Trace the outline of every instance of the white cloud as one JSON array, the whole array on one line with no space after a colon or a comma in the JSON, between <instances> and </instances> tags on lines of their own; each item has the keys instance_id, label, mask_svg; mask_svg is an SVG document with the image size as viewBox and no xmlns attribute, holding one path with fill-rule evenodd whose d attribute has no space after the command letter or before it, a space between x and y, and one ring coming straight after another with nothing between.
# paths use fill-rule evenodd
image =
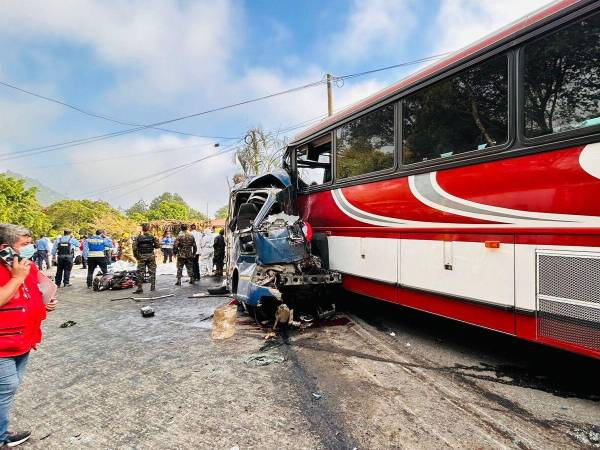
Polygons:
<instances>
[{"instance_id":1,"label":"white cloud","mask_svg":"<svg viewBox=\"0 0 600 450\"><path fill-rule=\"evenodd\" d=\"M83 197L107 200L115 206L127 207L142 197L148 202L161 193L166 191L179 193L194 208L205 211L207 202L211 213L226 203L228 194L226 178L231 177L236 171L231 152L207 159L170 176L160 175L109 191L105 189L181 165L194 160L226 150L225 146L215 149L211 140L192 138L185 138L169 135L162 135L155 138L128 136L112 141L105 141L86 145L85 154L72 151L61 152L61 156L55 156L46 160L42 165L40 161L18 160L6 161L7 168L38 179L49 186L72 197ZM147 156L141 156L122 158L127 154L139 154L144 152ZM58 167L54 164L66 163ZM96 194L100 190L105 192Z\"/></svg>"},{"instance_id":2,"label":"white cloud","mask_svg":"<svg viewBox=\"0 0 600 450\"><path fill-rule=\"evenodd\" d=\"M36 130L38 135L44 133L47 129L47 125L51 123L56 119L61 116L62 111L54 105L46 104L40 105L40 102L32 98L28 98L24 99L11 96L0 97L0 135L4 143L9 142L20 142L27 141L31 136L32 130ZM0 161L0 171L3 163Z\"/></svg>"},{"instance_id":3,"label":"white cloud","mask_svg":"<svg viewBox=\"0 0 600 450\"><path fill-rule=\"evenodd\" d=\"M343 29L338 33L334 34L330 46L332 58L346 62L359 61L364 58L389 52L397 53L393 49L402 49L409 35L416 25L416 21L412 7L413 3L411 0L354 0L351 7Z\"/></svg>"},{"instance_id":4,"label":"white cloud","mask_svg":"<svg viewBox=\"0 0 600 450\"><path fill-rule=\"evenodd\" d=\"M440 8L435 22L431 32L431 39L436 53L448 51L455 51L503 27L529 13L550 3L550 0L505 0L501 1L485 0L441 0Z\"/></svg>"},{"instance_id":5,"label":"white cloud","mask_svg":"<svg viewBox=\"0 0 600 450\"><path fill-rule=\"evenodd\" d=\"M42 37L50 42L65 43L91 49L102 63L120 71L116 73L122 85L119 94L134 92L150 98L176 94L188 89L192 83L209 88L214 85L211 81L221 77L240 36L237 11L228 0L215 1L205 0L183 3L177 1L141 0L126 0L109 2L98 0L63 0L59 2L40 2L31 0L4 2L0 19L0 35L18 40L25 41Z\"/></svg>"}]
</instances>

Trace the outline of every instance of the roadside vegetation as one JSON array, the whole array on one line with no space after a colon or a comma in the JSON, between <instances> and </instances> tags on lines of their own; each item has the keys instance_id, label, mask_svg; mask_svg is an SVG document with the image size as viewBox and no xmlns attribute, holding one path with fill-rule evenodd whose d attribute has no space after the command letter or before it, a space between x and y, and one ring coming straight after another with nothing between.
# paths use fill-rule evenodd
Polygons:
<instances>
[{"instance_id":1,"label":"roadside vegetation","mask_svg":"<svg viewBox=\"0 0 600 450\"><path fill-rule=\"evenodd\" d=\"M88 199L78 200L74 199L60 200L46 207L42 206L36 199L36 187L27 188L24 181L4 174L0 174L0 223L12 223L26 226L37 236L43 234L52 236L61 234L64 229L71 229L76 236L80 237L94 232L98 229L108 229L112 237L118 238L136 233L141 222L153 222L160 223L181 222L205 224L210 219L205 215L190 207L179 194L166 192L158 196L147 205L143 200L138 201L130 208L124 212L115 209L108 202Z\"/></svg>"}]
</instances>

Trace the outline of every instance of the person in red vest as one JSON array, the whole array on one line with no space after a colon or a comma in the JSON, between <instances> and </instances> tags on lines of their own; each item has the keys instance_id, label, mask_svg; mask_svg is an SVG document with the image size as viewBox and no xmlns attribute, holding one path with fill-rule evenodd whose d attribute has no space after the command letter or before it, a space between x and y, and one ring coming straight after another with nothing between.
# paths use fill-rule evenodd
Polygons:
<instances>
[{"instance_id":1,"label":"person in red vest","mask_svg":"<svg viewBox=\"0 0 600 450\"><path fill-rule=\"evenodd\" d=\"M25 228L10 224L0 224L0 449L7 449L26 441L31 435L31 431L9 432L8 428L11 408L16 391L23 379L29 354L42 340L41 323L46 317L46 311L52 311L56 306L56 299L52 298L45 306L40 286L40 275L36 266L28 259L21 259L19 254L31 245L31 233Z\"/></svg>"}]
</instances>

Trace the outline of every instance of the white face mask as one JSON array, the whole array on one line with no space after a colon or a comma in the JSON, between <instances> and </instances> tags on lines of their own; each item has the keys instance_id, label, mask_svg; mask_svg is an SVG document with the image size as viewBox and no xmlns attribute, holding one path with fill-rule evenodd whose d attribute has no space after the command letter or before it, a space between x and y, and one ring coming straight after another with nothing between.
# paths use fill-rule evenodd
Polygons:
<instances>
[{"instance_id":1,"label":"white face mask","mask_svg":"<svg viewBox=\"0 0 600 450\"><path fill-rule=\"evenodd\" d=\"M25 246L24 246L20 249L19 254L22 258L30 259L34 254L36 250L33 244L29 244Z\"/></svg>"}]
</instances>

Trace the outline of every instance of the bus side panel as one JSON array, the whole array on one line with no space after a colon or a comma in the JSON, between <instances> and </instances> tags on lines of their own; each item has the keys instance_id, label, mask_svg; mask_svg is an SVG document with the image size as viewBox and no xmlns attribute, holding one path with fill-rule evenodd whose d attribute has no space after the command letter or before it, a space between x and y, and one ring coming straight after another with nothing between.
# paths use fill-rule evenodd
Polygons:
<instances>
[{"instance_id":1,"label":"bus side panel","mask_svg":"<svg viewBox=\"0 0 600 450\"><path fill-rule=\"evenodd\" d=\"M418 291L406 288L400 288L353 276L343 276L343 288L353 292L398 304L430 313L510 334L514 334L515 325L514 314L512 310L499 308L425 292Z\"/></svg>"}]
</instances>

